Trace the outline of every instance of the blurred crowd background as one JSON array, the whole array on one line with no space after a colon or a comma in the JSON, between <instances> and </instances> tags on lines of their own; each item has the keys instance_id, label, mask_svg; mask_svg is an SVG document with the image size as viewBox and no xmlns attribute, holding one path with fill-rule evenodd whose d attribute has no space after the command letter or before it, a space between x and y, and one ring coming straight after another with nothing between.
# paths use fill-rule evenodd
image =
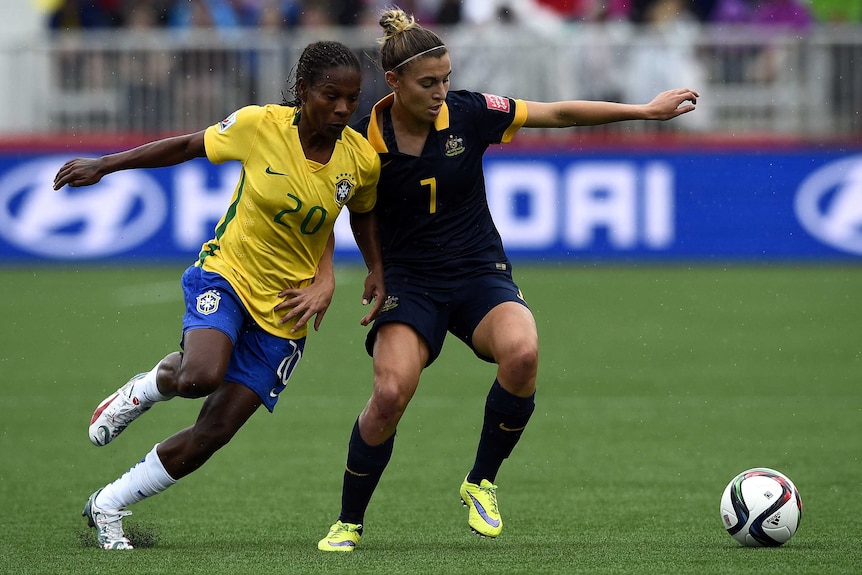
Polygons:
<instances>
[{"instance_id":1,"label":"blurred crowd background","mask_svg":"<svg viewBox=\"0 0 862 575\"><path fill-rule=\"evenodd\" d=\"M801 29L815 22L862 22L862 1L858 0L403 0L397 4L427 25L481 24L493 21L519 22L538 19L571 22L596 22L615 20L641 23L670 18L678 18L701 22L790 26ZM149 26L180 29L194 27L224 29L243 27L275 28L374 25L380 10L393 3L371 0L46 0L47 25L55 30L110 28Z\"/></svg>"},{"instance_id":2,"label":"blurred crowd background","mask_svg":"<svg viewBox=\"0 0 862 575\"><path fill-rule=\"evenodd\" d=\"M700 90L699 111L673 123L630 123L578 130L580 134L662 131L801 138L859 138L862 121L862 0L402 0L395 2L425 25L438 30L449 46L453 64L452 86L531 100L589 99L644 103L662 90L684 86ZM375 64L380 13L393 0L31 0L0 0L12 19L30 21L27 33L18 25L0 37L0 75L15 79L17 89L0 93L0 105L17 113L0 126L0 134L162 133L198 129L219 120L242 105L281 101L299 53L310 41L337 39L354 49L365 66L360 115L389 90ZM564 137L566 130L544 137Z\"/></svg>"}]
</instances>

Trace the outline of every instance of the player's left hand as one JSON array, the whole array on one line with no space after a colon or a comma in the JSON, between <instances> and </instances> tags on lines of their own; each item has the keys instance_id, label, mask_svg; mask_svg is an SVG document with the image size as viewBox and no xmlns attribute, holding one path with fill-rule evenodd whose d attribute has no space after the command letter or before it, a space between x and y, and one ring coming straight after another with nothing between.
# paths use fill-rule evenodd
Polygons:
<instances>
[{"instance_id":1,"label":"player's left hand","mask_svg":"<svg viewBox=\"0 0 862 575\"><path fill-rule=\"evenodd\" d=\"M279 320L282 325L296 319L295 324L289 332L294 333L306 325L311 318L316 317L313 326L315 331L318 331L325 314L332 300L335 288L334 279L324 275L317 278L309 285L304 288L296 289L285 289L277 295L285 299L274 308L277 313L286 310L291 310Z\"/></svg>"},{"instance_id":2,"label":"player's left hand","mask_svg":"<svg viewBox=\"0 0 862 575\"><path fill-rule=\"evenodd\" d=\"M694 110L699 96L699 92L686 88L680 88L663 92L657 95L650 103L645 106L647 113L647 119L654 120L666 120L671 119Z\"/></svg>"}]
</instances>

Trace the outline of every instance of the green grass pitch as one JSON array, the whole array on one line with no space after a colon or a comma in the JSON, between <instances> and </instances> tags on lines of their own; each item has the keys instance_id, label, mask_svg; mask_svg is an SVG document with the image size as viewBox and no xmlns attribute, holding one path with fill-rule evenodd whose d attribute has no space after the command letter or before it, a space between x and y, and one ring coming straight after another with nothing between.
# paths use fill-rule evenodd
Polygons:
<instances>
[{"instance_id":1,"label":"green grass pitch","mask_svg":"<svg viewBox=\"0 0 862 575\"><path fill-rule=\"evenodd\" d=\"M127 470L160 440L193 422L201 402L178 399L155 407L109 447L93 448L85 433L94 406L128 378L177 348L182 308L179 284L182 265L153 268L2 268L0 383L0 572L8 574L349 573L434 574L651 573L860 573L862 562L862 266L516 266L515 276L534 312L540 333L541 359L536 412L518 447L497 478L505 530L498 540L482 540L469 533L457 488L472 463L484 398L495 372L451 337L437 363L429 368L400 426L394 456L368 511L361 548L348 555L321 554L315 545L337 516L347 438L371 388L371 365L363 346L360 269L339 268L338 291L320 332L310 334L305 356L273 415L258 412L234 440L201 469L161 495L138 504L124 524L142 546L131 552L103 552L79 515L89 493ZM742 549L723 529L717 510L722 489L737 472L756 466L774 467L790 476L801 491L805 511L796 537L778 549Z\"/></svg>"}]
</instances>

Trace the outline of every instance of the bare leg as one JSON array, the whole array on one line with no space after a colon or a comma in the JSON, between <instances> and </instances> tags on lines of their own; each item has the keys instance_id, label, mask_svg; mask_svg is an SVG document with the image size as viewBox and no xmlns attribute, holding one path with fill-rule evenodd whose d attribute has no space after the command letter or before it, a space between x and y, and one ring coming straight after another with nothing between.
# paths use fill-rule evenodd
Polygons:
<instances>
[{"instance_id":1,"label":"bare leg","mask_svg":"<svg viewBox=\"0 0 862 575\"><path fill-rule=\"evenodd\" d=\"M473 344L479 352L493 358L498 364L497 377L488 394L485 405L483 426L474 465L467 478L468 483L479 485L484 478L493 483L503 462L511 453L521 436L533 412L538 362L538 338L534 319L528 308L515 302L507 302L497 306L486 315L474 331Z\"/></svg>"},{"instance_id":2,"label":"bare leg","mask_svg":"<svg viewBox=\"0 0 862 575\"><path fill-rule=\"evenodd\" d=\"M229 442L261 404L259 396L248 388L238 384L224 382L219 388L208 396L194 425L175 434L159 444L157 452L167 472L175 479L179 479L198 469L218 450Z\"/></svg>"},{"instance_id":3,"label":"bare leg","mask_svg":"<svg viewBox=\"0 0 862 575\"><path fill-rule=\"evenodd\" d=\"M421 372L427 362L428 351L424 341L412 328L404 324L393 323L382 326L377 334L374 350L374 386L372 395L356 423L350 438L342 492L342 506L339 521L361 526L365 512L376 487L390 459L394 445L394 436L398 423L417 388Z\"/></svg>"},{"instance_id":4,"label":"bare leg","mask_svg":"<svg viewBox=\"0 0 862 575\"><path fill-rule=\"evenodd\" d=\"M368 445L379 445L394 434L401 417L418 386L419 378L428 358L428 349L423 339L410 327L405 324L391 323L382 326L377 334L374 349L374 385L372 395L359 418L359 426L362 438Z\"/></svg>"},{"instance_id":5,"label":"bare leg","mask_svg":"<svg viewBox=\"0 0 862 575\"><path fill-rule=\"evenodd\" d=\"M538 363L538 338L535 321L529 309L519 303L507 302L495 307L487 314L475 329L472 338L474 347L482 354L493 358L498 365L497 380L504 389L518 397L529 397L535 392Z\"/></svg>"},{"instance_id":6,"label":"bare leg","mask_svg":"<svg viewBox=\"0 0 862 575\"><path fill-rule=\"evenodd\" d=\"M228 367L233 347L231 340L221 331L214 329L197 329L186 332L184 339L184 352L175 352L168 355L160 362L156 381L159 392L168 397L179 396L189 398L199 398L210 394L221 385Z\"/></svg>"}]
</instances>

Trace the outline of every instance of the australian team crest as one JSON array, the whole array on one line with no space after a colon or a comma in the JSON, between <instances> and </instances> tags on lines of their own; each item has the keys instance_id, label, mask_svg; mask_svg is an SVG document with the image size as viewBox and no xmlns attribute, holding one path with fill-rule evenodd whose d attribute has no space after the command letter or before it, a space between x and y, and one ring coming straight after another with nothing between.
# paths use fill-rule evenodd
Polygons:
<instances>
[{"instance_id":1,"label":"australian team crest","mask_svg":"<svg viewBox=\"0 0 862 575\"><path fill-rule=\"evenodd\" d=\"M386 312L396 308L399 304L399 296L395 295L387 295L383 305L381 308L380 313Z\"/></svg>"},{"instance_id":2,"label":"australian team crest","mask_svg":"<svg viewBox=\"0 0 862 575\"><path fill-rule=\"evenodd\" d=\"M340 174L335 186L335 200L339 206L343 206L350 197L354 189L355 185L351 179L350 174Z\"/></svg>"},{"instance_id":3,"label":"australian team crest","mask_svg":"<svg viewBox=\"0 0 862 575\"><path fill-rule=\"evenodd\" d=\"M445 144L444 155L448 157L456 156L464 152L465 149L462 137L457 136L450 134L448 139Z\"/></svg>"},{"instance_id":4,"label":"australian team crest","mask_svg":"<svg viewBox=\"0 0 862 575\"><path fill-rule=\"evenodd\" d=\"M204 315L209 315L217 311L221 297L219 292L216 290L209 290L199 295L196 299L197 304L196 306L198 312Z\"/></svg>"}]
</instances>

